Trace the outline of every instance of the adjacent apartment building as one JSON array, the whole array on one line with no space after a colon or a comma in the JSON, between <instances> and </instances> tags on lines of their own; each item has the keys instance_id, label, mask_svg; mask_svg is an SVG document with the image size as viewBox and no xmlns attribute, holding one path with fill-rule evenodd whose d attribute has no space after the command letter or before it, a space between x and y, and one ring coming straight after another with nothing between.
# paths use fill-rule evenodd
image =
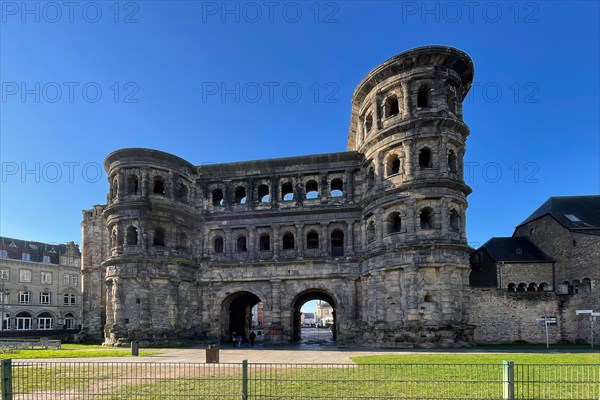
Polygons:
<instances>
[{"instance_id":1,"label":"adjacent apartment building","mask_svg":"<svg viewBox=\"0 0 600 400\"><path fill-rule=\"evenodd\" d=\"M63 333L78 333L81 327L81 310L80 265L81 255L77 244L70 242L66 244L53 244L22 240L5 237L0 237L0 306L2 310L2 320L0 336L4 337L17 336L50 336Z\"/></svg>"}]
</instances>

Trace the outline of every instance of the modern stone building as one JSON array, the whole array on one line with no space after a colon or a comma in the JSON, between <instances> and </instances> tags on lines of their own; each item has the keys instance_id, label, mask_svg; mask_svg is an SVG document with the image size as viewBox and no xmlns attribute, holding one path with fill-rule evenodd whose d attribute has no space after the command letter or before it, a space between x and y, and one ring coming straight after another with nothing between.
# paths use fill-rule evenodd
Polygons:
<instances>
[{"instance_id":1,"label":"modern stone building","mask_svg":"<svg viewBox=\"0 0 600 400\"><path fill-rule=\"evenodd\" d=\"M74 334L79 332L82 318L81 311L80 264L81 256L78 246L72 242L65 244L53 244L22 240L5 237L0 237L0 304L3 316L0 337L33 337Z\"/></svg>"},{"instance_id":2,"label":"modern stone building","mask_svg":"<svg viewBox=\"0 0 600 400\"><path fill-rule=\"evenodd\" d=\"M339 342L356 342L372 346L444 346L469 342L474 334L469 322L469 253L465 231L466 196L472 191L463 181L463 162L469 130L463 119L462 102L472 85L474 66L467 54L451 47L433 46L406 51L380 64L361 81L353 94L347 152L198 166L173 155L149 149L121 149L108 155L104 164L111 184L106 204L84 211L82 226L83 244L84 331L90 338L103 338L108 345L138 340L157 343L185 339L228 340L231 332L249 331L252 306L263 303L265 339L272 343L288 343L300 338L300 307L308 300L322 299L334 307L334 334Z\"/></svg>"}]
</instances>

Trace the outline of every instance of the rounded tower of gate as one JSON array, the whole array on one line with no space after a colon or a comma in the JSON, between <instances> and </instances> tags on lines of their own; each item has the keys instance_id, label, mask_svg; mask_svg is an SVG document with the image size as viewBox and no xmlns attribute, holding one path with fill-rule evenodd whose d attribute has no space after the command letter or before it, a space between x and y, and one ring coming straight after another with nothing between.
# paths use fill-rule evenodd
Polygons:
<instances>
[{"instance_id":1,"label":"rounded tower of gate","mask_svg":"<svg viewBox=\"0 0 600 400\"><path fill-rule=\"evenodd\" d=\"M107 173L110 187L103 215L108 231L108 259L102 264L106 267L107 307L105 334L107 344L115 344L132 340L150 340L177 332L181 335L186 327L176 326L179 322L189 319L179 313L176 298L192 296L195 273L193 260L195 247L192 242L195 230L194 185L194 166L182 159L164 152L149 149L129 148L113 152L105 158L104 167Z\"/></svg>"},{"instance_id":2,"label":"rounded tower of gate","mask_svg":"<svg viewBox=\"0 0 600 400\"><path fill-rule=\"evenodd\" d=\"M470 89L474 72L472 60L463 51L443 46L427 46L402 53L384 62L362 80L353 94L348 150L364 153L362 196L363 212L362 232L363 256L360 268L361 276L363 342L425 343L448 344L455 341L468 340L466 300L463 289L466 285L469 249L465 231L466 197L472 191L463 180L463 158L469 129L463 121L462 102Z\"/></svg>"}]
</instances>

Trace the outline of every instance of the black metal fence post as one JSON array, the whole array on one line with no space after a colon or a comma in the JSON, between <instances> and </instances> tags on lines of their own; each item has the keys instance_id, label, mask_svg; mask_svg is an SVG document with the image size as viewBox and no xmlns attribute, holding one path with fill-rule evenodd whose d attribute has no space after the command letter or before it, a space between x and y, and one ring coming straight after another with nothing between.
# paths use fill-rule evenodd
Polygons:
<instances>
[{"instance_id":1,"label":"black metal fence post","mask_svg":"<svg viewBox=\"0 0 600 400\"><path fill-rule=\"evenodd\" d=\"M12 396L13 392L12 387L12 363L11 359L2 359L0 364L1 372L1 391L2 395L1 400L12 400Z\"/></svg>"},{"instance_id":2,"label":"black metal fence post","mask_svg":"<svg viewBox=\"0 0 600 400\"><path fill-rule=\"evenodd\" d=\"M248 398L248 361L243 359L242 364L242 400L247 400Z\"/></svg>"}]
</instances>

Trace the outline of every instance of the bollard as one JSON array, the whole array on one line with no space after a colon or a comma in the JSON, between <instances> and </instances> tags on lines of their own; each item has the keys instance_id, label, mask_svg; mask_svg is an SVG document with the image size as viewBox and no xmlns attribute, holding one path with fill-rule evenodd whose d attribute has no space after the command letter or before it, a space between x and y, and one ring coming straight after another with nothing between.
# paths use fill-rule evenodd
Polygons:
<instances>
[{"instance_id":1,"label":"bollard","mask_svg":"<svg viewBox=\"0 0 600 400\"><path fill-rule=\"evenodd\" d=\"M137 341L132 341L131 344L131 350L132 356L139 356L139 342Z\"/></svg>"}]
</instances>

